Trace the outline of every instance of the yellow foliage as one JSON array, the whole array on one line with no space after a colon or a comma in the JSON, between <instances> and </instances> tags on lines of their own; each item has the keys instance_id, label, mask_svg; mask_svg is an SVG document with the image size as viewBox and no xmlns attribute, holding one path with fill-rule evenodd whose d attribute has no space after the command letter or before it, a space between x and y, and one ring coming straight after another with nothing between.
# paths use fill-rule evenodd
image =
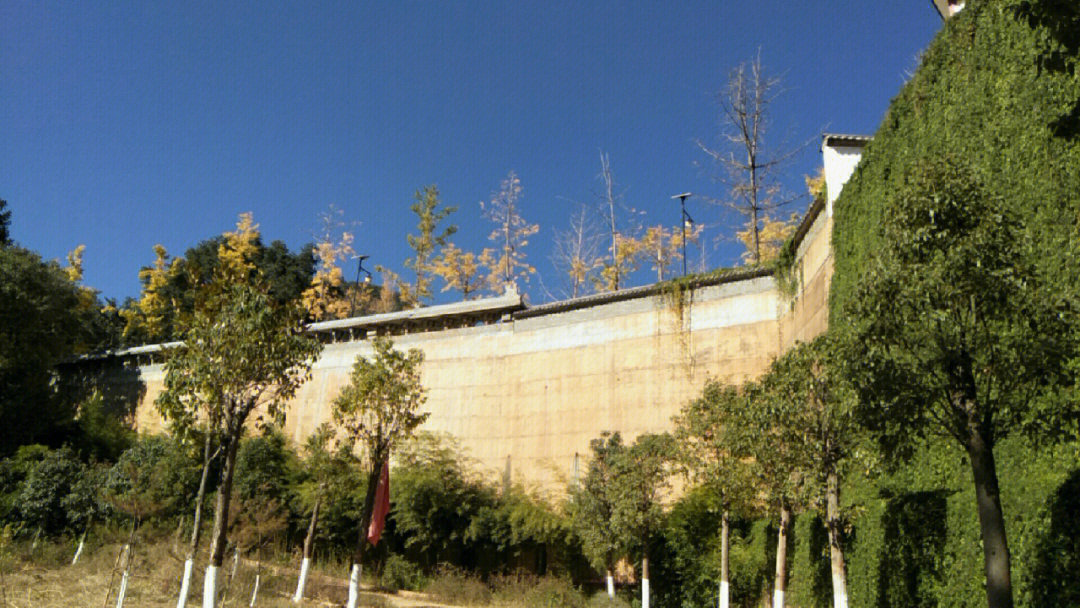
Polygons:
<instances>
[{"instance_id":1,"label":"yellow foliage","mask_svg":"<svg viewBox=\"0 0 1080 608\"><path fill-rule=\"evenodd\" d=\"M244 283L249 281L256 269L255 259L258 252L260 235L257 224L253 223L253 216L251 212L245 212L240 214L235 231L224 233L225 241L219 246L218 255L220 266L220 271L226 283Z\"/></svg>"},{"instance_id":2,"label":"yellow foliage","mask_svg":"<svg viewBox=\"0 0 1080 608\"><path fill-rule=\"evenodd\" d=\"M615 237L616 253L613 260L606 260L596 281L597 291L615 291L621 287L620 282L628 275L637 270L640 264L639 260L642 247L642 241L633 237L617 233Z\"/></svg>"},{"instance_id":3,"label":"yellow foliage","mask_svg":"<svg viewBox=\"0 0 1080 608\"><path fill-rule=\"evenodd\" d=\"M657 281L664 281L666 271L682 257L683 241L683 228L671 229L659 225L648 228L645 233L637 242L638 252L649 261L650 266L657 274ZM700 233L700 226L694 225L686 234L686 243L696 242Z\"/></svg>"},{"instance_id":4,"label":"yellow foliage","mask_svg":"<svg viewBox=\"0 0 1080 608\"><path fill-rule=\"evenodd\" d=\"M319 261L319 266L310 285L301 295L302 304L312 318L317 321L332 319L346 318L356 309L356 305L348 295L343 272L338 264L355 256L353 245L354 237L352 233L344 231L335 243L333 215L324 214L322 219L324 224L324 231L314 249L314 253Z\"/></svg>"},{"instance_id":5,"label":"yellow foliage","mask_svg":"<svg viewBox=\"0 0 1080 608\"><path fill-rule=\"evenodd\" d=\"M485 250L480 259L472 252L466 252L451 243L442 248L441 255L431 261L431 268L432 272L443 279L446 283L442 290L444 292L454 288L461 291L464 299L469 299L469 296L484 286L485 278L481 272L481 260L485 259L484 252L490 258L490 250Z\"/></svg>"},{"instance_id":6,"label":"yellow foliage","mask_svg":"<svg viewBox=\"0 0 1080 608\"><path fill-rule=\"evenodd\" d=\"M760 250L760 263L766 263L776 258L779 254L784 244L794 233L798 225L798 213L793 213L788 220L774 220L767 215L763 217L759 226L758 234ZM747 251L742 254L743 262L749 264L754 262L753 239L752 227L748 224L745 230L736 233L737 237L746 247Z\"/></svg>"},{"instance_id":7,"label":"yellow foliage","mask_svg":"<svg viewBox=\"0 0 1080 608\"><path fill-rule=\"evenodd\" d=\"M73 250L67 254L67 259L68 265L65 270L69 280L73 283L77 283L83 280L83 256L85 249L85 244L80 244Z\"/></svg>"},{"instance_id":8,"label":"yellow foliage","mask_svg":"<svg viewBox=\"0 0 1080 608\"><path fill-rule=\"evenodd\" d=\"M805 182L809 193L813 200L826 197L826 183L824 167L819 167L817 171L814 175L808 175L804 177Z\"/></svg>"},{"instance_id":9,"label":"yellow foliage","mask_svg":"<svg viewBox=\"0 0 1080 608\"><path fill-rule=\"evenodd\" d=\"M173 267L164 245L156 244L153 249L156 257L152 266L141 269L138 275L143 285L142 294L134 309L125 309L119 312L126 322L124 332L125 338L140 329L144 330L148 339L155 340L163 337L165 329L164 325L166 316L174 304L161 293L167 286Z\"/></svg>"}]
</instances>

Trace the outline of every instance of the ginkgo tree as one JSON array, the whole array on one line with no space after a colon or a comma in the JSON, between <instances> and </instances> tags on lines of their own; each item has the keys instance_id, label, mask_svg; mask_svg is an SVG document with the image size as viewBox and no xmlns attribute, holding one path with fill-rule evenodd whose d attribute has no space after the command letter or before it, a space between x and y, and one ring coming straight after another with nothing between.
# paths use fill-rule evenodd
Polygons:
<instances>
[{"instance_id":1,"label":"ginkgo tree","mask_svg":"<svg viewBox=\"0 0 1080 608\"><path fill-rule=\"evenodd\" d=\"M501 184L499 191L493 194L489 202L480 202L484 217L490 220L495 226L488 238L495 244L494 248L484 250L481 257L482 264L489 268L488 285L493 292L500 293L508 286L516 283L518 279L527 280L530 275L536 272L535 267L526 262L524 248L528 243L528 239L539 231L539 224L529 224L522 216L520 210L520 203L522 196L522 188L520 180L512 170Z\"/></svg>"}]
</instances>

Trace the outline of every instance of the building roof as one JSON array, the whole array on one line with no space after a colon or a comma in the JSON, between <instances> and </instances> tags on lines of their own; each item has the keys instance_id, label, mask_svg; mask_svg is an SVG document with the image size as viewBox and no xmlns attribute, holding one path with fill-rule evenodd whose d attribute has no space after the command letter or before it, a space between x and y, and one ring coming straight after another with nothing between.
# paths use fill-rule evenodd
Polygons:
<instances>
[{"instance_id":1,"label":"building roof","mask_svg":"<svg viewBox=\"0 0 1080 608\"><path fill-rule=\"evenodd\" d=\"M822 136L822 148L827 147L863 147L873 139L871 135L849 134L825 133Z\"/></svg>"}]
</instances>

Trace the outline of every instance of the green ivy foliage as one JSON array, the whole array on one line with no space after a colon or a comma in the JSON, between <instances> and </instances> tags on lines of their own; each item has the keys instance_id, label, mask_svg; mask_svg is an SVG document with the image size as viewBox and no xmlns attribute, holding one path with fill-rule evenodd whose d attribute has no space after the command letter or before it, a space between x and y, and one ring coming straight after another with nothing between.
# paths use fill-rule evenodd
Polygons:
<instances>
[{"instance_id":1,"label":"green ivy foliage","mask_svg":"<svg viewBox=\"0 0 1080 608\"><path fill-rule=\"evenodd\" d=\"M1080 281L1080 137L1067 126L1080 98L1080 80L1073 69L1053 69L1076 65L1075 35L1061 26L1077 12L1071 4L1032 0L971 0L958 16L947 21L922 58L922 66L893 101L860 164L835 204L833 243L836 269L830 292L831 325L843 328L844 314L883 243L883 215L915 165L926 159L961 158L980 182L1002 202L1006 212L1019 219L1015 255L1031 266L1053 297L1076 303ZM909 462L873 480L855 481L844 500L856 509L848 558L851 606L984 606L982 553L969 466L960 451L938 442L915 452ZM1075 605L1080 583L1074 573L1080 551L1075 542L1080 513L1075 507L1080 456L1075 428L1065 424L1076 397L1063 393L1042 402L1044 429L1067 441L1056 445L1017 435L999 442L995 452L1013 565L1013 582L1017 606ZM796 573L793 588L806 582Z\"/></svg>"}]
</instances>

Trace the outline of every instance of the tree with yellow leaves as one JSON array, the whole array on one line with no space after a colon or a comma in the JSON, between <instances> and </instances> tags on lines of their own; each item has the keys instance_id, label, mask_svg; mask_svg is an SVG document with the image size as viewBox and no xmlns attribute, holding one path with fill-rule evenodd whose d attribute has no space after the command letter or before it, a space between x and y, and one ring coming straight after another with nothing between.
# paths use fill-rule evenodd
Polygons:
<instances>
[{"instance_id":1,"label":"tree with yellow leaves","mask_svg":"<svg viewBox=\"0 0 1080 608\"><path fill-rule=\"evenodd\" d=\"M670 229L660 225L648 227L645 233L638 241L637 248L641 256L647 260L650 266L656 273L658 282L665 281L667 271L683 256L684 234L687 243L696 242L701 229L696 224L689 232L685 232L681 229Z\"/></svg>"},{"instance_id":2,"label":"tree with yellow leaves","mask_svg":"<svg viewBox=\"0 0 1080 608\"><path fill-rule=\"evenodd\" d=\"M124 338L128 343L162 342L177 339L184 325L200 307L220 293L223 283L250 283L258 273L262 274L266 282L269 296L278 304L298 298L310 283L315 264L314 256L310 248L293 255L282 241L275 241L268 246L262 243L258 227L250 213L240 214L235 230L202 242L186 251L185 256L170 258L163 246L157 244L154 248L156 258L153 264L140 270L139 277L144 287L140 298L120 312L125 321Z\"/></svg>"},{"instance_id":3,"label":"tree with yellow leaves","mask_svg":"<svg viewBox=\"0 0 1080 608\"><path fill-rule=\"evenodd\" d=\"M616 233L613 236L613 258L604 261L600 274L594 281L597 291L615 291L624 286L626 276L636 271L640 266L641 241L632 236Z\"/></svg>"},{"instance_id":4,"label":"tree with yellow leaves","mask_svg":"<svg viewBox=\"0 0 1080 608\"><path fill-rule=\"evenodd\" d=\"M445 283L441 291L445 292L451 289L455 289L461 292L463 299L467 300L484 286L486 279L481 270L482 266L480 259L472 252L462 250L452 243L448 243L442 250L440 256L433 259L431 263L432 272L443 279Z\"/></svg>"},{"instance_id":5,"label":"tree with yellow leaves","mask_svg":"<svg viewBox=\"0 0 1080 608\"><path fill-rule=\"evenodd\" d=\"M741 256L745 264L763 264L771 261L779 255L784 244L794 233L798 225L798 213L793 213L786 221L781 219L774 220L768 215L763 215L756 231L748 224L746 229L736 233L738 239L748 248ZM757 248L755 251L755 237L757 242Z\"/></svg>"},{"instance_id":6,"label":"tree with yellow leaves","mask_svg":"<svg viewBox=\"0 0 1080 608\"><path fill-rule=\"evenodd\" d=\"M339 264L355 257L355 250L353 246L354 237L352 233L343 229L344 223L339 219L343 212L332 205L328 211L319 215L322 227L313 251L318 261L318 267L309 287L301 294L302 303L309 316L316 321L345 318L354 312L358 307L357 299L367 293L355 289L350 293L345 281L343 271Z\"/></svg>"},{"instance_id":7,"label":"tree with yellow leaves","mask_svg":"<svg viewBox=\"0 0 1080 608\"><path fill-rule=\"evenodd\" d=\"M527 281L529 275L535 273L536 269L525 261L524 247L528 244L528 238L539 231L539 224L529 224L520 214L519 205L522 195L522 188L519 177L512 170L501 184L500 188L487 203L480 202L484 217L493 222L496 227L489 235L489 239L496 244L496 248L483 250L480 262L490 270L487 279L489 289L496 293L501 293L508 285L515 284L519 278Z\"/></svg>"}]
</instances>

